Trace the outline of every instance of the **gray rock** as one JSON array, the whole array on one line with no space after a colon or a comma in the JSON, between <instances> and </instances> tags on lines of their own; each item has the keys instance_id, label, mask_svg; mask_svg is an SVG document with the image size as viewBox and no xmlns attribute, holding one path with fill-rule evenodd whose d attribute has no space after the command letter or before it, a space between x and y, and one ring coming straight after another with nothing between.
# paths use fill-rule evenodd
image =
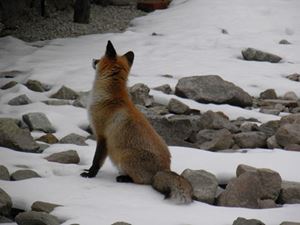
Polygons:
<instances>
[{"instance_id":1,"label":"gray rock","mask_svg":"<svg viewBox=\"0 0 300 225\"><path fill-rule=\"evenodd\" d=\"M233 225L265 225L264 223L259 220L255 219L247 219L240 217L238 217L233 223Z\"/></svg>"},{"instance_id":2,"label":"gray rock","mask_svg":"<svg viewBox=\"0 0 300 225\"><path fill-rule=\"evenodd\" d=\"M229 149L233 146L234 143L232 134L226 129L216 130L211 130L205 129L199 131L196 136L197 143L200 148L203 149L212 151L216 151L220 150Z\"/></svg>"},{"instance_id":3,"label":"gray rock","mask_svg":"<svg viewBox=\"0 0 300 225\"><path fill-rule=\"evenodd\" d=\"M188 106L180 101L176 99L172 98L169 102L167 108L168 106L168 109L170 113L179 114L188 114L190 110L189 106Z\"/></svg>"},{"instance_id":4,"label":"gray rock","mask_svg":"<svg viewBox=\"0 0 300 225\"><path fill-rule=\"evenodd\" d=\"M258 129L259 129L257 124L255 123L249 122L245 122L240 126L240 130L243 132L245 132L258 131Z\"/></svg>"},{"instance_id":5,"label":"gray rock","mask_svg":"<svg viewBox=\"0 0 300 225\"><path fill-rule=\"evenodd\" d=\"M2 165L0 165L0 180L10 180L10 177L8 169L4 166Z\"/></svg>"},{"instance_id":6,"label":"gray rock","mask_svg":"<svg viewBox=\"0 0 300 225\"><path fill-rule=\"evenodd\" d=\"M136 104L148 107L152 105L154 101L153 96L151 96L149 95L150 89L147 85L140 83L138 83L129 88L129 92L132 100L133 101L135 105Z\"/></svg>"},{"instance_id":7,"label":"gray rock","mask_svg":"<svg viewBox=\"0 0 300 225\"><path fill-rule=\"evenodd\" d=\"M285 116L283 116L280 120L280 126L282 126L286 124L300 124L300 113L296 113L298 114L293 114Z\"/></svg>"},{"instance_id":8,"label":"gray rock","mask_svg":"<svg viewBox=\"0 0 300 225\"><path fill-rule=\"evenodd\" d=\"M11 81L7 83L0 88L3 90L5 90L13 87L19 83L15 81Z\"/></svg>"},{"instance_id":9,"label":"gray rock","mask_svg":"<svg viewBox=\"0 0 300 225\"><path fill-rule=\"evenodd\" d=\"M44 142L50 144L54 144L59 142L59 139L58 141L57 137L50 133L48 133L36 139L36 141L39 141Z\"/></svg>"},{"instance_id":10,"label":"gray rock","mask_svg":"<svg viewBox=\"0 0 300 225\"><path fill-rule=\"evenodd\" d=\"M261 199L261 195L262 189L260 180L256 173L251 172L247 172L242 174L237 178L231 180L226 187L225 191L221 193L218 197L217 205L221 206L238 207L255 208L259 208L258 200Z\"/></svg>"},{"instance_id":11,"label":"gray rock","mask_svg":"<svg viewBox=\"0 0 300 225\"><path fill-rule=\"evenodd\" d=\"M12 201L10 197L4 190L0 188L0 217L1 215L4 216L9 216L11 211L12 205Z\"/></svg>"},{"instance_id":12,"label":"gray rock","mask_svg":"<svg viewBox=\"0 0 300 225\"><path fill-rule=\"evenodd\" d=\"M277 131L275 135L276 139L277 142L280 146L285 147L291 144L300 144L300 122L299 124L293 123L295 124L286 124L280 127Z\"/></svg>"},{"instance_id":13,"label":"gray rock","mask_svg":"<svg viewBox=\"0 0 300 225\"><path fill-rule=\"evenodd\" d=\"M257 168L242 164L238 166L236 171L237 177L239 177L243 174L249 172L256 174L260 181L261 187L261 199L270 199L275 201L278 197L280 192L282 180L280 174L275 171L269 169L261 168L257 169Z\"/></svg>"},{"instance_id":14,"label":"gray rock","mask_svg":"<svg viewBox=\"0 0 300 225\"><path fill-rule=\"evenodd\" d=\"M27 179L34 178L42 177L39 174L32 170L31 170L25 169L27 170L18 170L11 174L11 180L16 181Z\"/></svg>"},{"instance_id":15,"label":"gray rock","mask_svg":"<svg viewBox=\"0 0 300 225\"><path fill-rule=\"evenodd\" d=\"M166 84L153 88L155 90L160 91L166 94L171 94L172 92L172 90L169 84Z\"/></svg>"},{"instance_id":16,"label":"gray rock","mask_svg":"<svg viewBox=\"0 0 300 225\"><path fill-rule=\"evenodd\" d=\"M278 63L282 58L274 54L269 53L259 50L252 48L248 48L243 50L242 49L242 54L245 60L256 61L267 61L273 63Z\"/></svg>"},{"instance_id":17,"label":"gray rock","mask_svg":"<svg viewBox=\"0 0 300 225\"><path fill-rule=\"evenodd\" d=\"M238 130L237 126L236 126L230 122L227 116L221 112L214 112L210 110L201 115L201 116L198 122L199 129L222 129L224 128L234 133L235 132L239 131Z\"/></svg>"},{"instance_id":18,"label":"gray rock","mask_svg":"<svg viewBox=\"0 0 300 225\"><path fill-rule=\"evenodd\" d=\"M25 114L22 116L24 122L29 126L30 130L35 130L42 131L48 133L53 133L55 132L55 128L53 127L45 114L43 113L33 112L35 113L31 113Z\"/></svg>"},{"instance_id":19,"label":"gray rock","mask_svg":"<svg viewBox=\"0 0 300 225\"><path fill-rule=\"evenodd\" d=\"M269 121L260 125L258 129L260 131L264 133L269 137L273 136L275 134L279 127L279 121L277 120L273 120L275 121Z\"/></svg>"},{"instance_id":20,"label":"gray rock","mask_svg":"<svg viewBox=\"0 0 300 225\"><path fill-rule=\"evenodd\" d=\"M300 113L300 107L295 107L297 108L292 108L291 113L296 114L296 113Z\"/></svg>"},{"instance_id":21,"label":"gray rock","mask_svg":"<svg viewBox=\"0 0 300 225\"><path fill-rule=\"evenodd\" d=\"M269 149L280 148L282 147L277 143L275 135L272 136L267 139L267 146Z\"/></svg>"},{"instance_id":22,"label":"gray rock","mask_svg":"<svg viewBox=\"0 0 300 225\"><path fill-rule=\"evenodd\" d=\"M288 44L286 45L292 44L290 42L285 39L283 39L279 41L279 44Z\"/></svg>"},{"instance_id":23,"label":"gray rock","mask_svg":"<svg viewBox=\"0 0 300 225\"><path fill-rule=\"evenodd\" d=\"M156 116L149 116L148 114L148 119L151 124L158 133L165 140L168 145L187 146L192 147L193 145L185 141L189 138L193 131L192 129L193 127L191 120L185 116L174 116L168 117L160 116L154 115Z\"/></svg>"},{"instance_id":24,"label":"gray rock","mask_svg":"<svg viewBox=\"0 0 300 225\"><path fill-rule=\"evenodd\" d=\"M270 199L265 199L263 200L258 200L258 204L260 209L264 209L275 208L279 207L274 200Z\"/></svg>"},{"instance_id":25,"label":"gray rock","mask_svg":"<svg viewBox=\"0 0 300 225\"><path fill-rule=\"evenodd\" d=\"M116 222L111 225L131 225L131 224L124 222Z\"/></svg>"},{"instance_id":26,"label":"gray rock","mask_svg":"<svg viewBox=\"0 0 300 225\"><path fill-rule=\"evenodd\" d=\"M281 223L279 224L281 225L300 225L300 222L295 222L285 221Z\"/></svg>"},{"instance_id":27,"label":"gray rock","mask_svg":"<svg viewBox=\"0 0 300 225\"><path fill-rule=\"evenodd\" d=\"M31 207L32 211L43 212L49 213L53 211L56 207L60 206L60 205L49 203L47 202L37 201L33 203Z\"/></svg>"},{"instance_id":28,"label":"gray rock","mask_svg":"<svg viewBox=\"0 0 300 225\"><path fill-rule=\"evenodd\" d=\"M299 151L300 153L300 145L296 144L291 144L284 147L285 150L294 151Z\"/></svg>"},{"instance_id":29,"label":"gray rock","mask_svg":"<svg viewBox=\"0 0 300 225\"><path fill-rule=\"evenodd\" d=\"M166 106L162 106L158 105L159 106L154 106L150 108L147 109L153 112L157 115L165 115L169 114L169 111L167 107Z\"/></svg>"},{"instance_id":30,"label":"gray rock","mask_svg":"<svg viewBox=\"0 0 300 225\"><path fill-rule=\"evenodd\" d=\"M279 202L283 204L299 204L300 202L300 182L295 182L283 181L282 183L281 190L279 198Z\"/></svg>"},{"instance_id":31,"label":"gray rock","mask_svg":"<svg viewBox=\"0 0 300 225\"><path fill-rule=\"evenodd\" d=\"M296 73L292 73L294 74L291 74L285 77L293 81L300 81L300 74Z\"/></svg>"},{"instance_id":32,"label":"gray rock","mask_svg":"<svg viewBox=\"0 0 300 225\"><path fill-rule=\"evenodd\" d=\"M78 98L79 97L78 93L71 89L65 86L62 86L57 92L50 96L50 98L65 99L70 100L74 100Z\"/></svg>"},{"instance_id":33,"label":"gray rock","mask_svg":"<svg viewBox=\"0 0 300 225\"><path fill-rule=\"evenodd\" d=\"M48 105L60 106L61 105L70 105L75 104L71 101L73 100L46 100L42 102Z\"/></svg>"},{"instance_id":34,"label":"gray rock","mask_svg":"<svg viewBox=\"0 0 300 225\"><path fill-rule=\"evenodd\" d=\"M258 111L261 113L275 115L279 115L281 111L277 109L270 109L266 108L262 108Z\"/></svg>"},{"instance_id":35,"label":"gray rock","mask_svg":"<svg viewBox=\"0 0 300 225\"><path fill-rule=\"evenodd\" d=\"M277 99L277 95L274 89L268 89L260 93L260 98L263 99Z\"/></svg>"},{"instance_id":36,"label":"gray rock","mask_svg":"<svg viewBox=\"0 0 300 225\"><path fill-rule=\"evenodd\" d=\"M4 119L0 120L0 146L11 148L15 150L26 152L37 152L39 148L38 144L33 140L33 138L28 130L19 128L15 122L13 120L9 119Z\"/></svg>"},{"instance_id":37,"label":"gray rock","mask_svg":"<svg viewBox=\"0 0 300 225\"><path fill-rule=\"evenodd\" d=\"M254 131L252 132L244 132L236 134L233 137L236 144L241 148L262 148L266 146L267 135L262 132L258 131Z\"/></svg>"},{"instance_id":38,"label":"gray rock","mask_svg":"<svg viewBox=\"0 0 300 225\"><path fill-rule=\"evenodd\" d=\"M206 103L227 104L239 106L244 107L248 106L252 106L252 99L250 95L232 83L224 80L220 76L214 75L208 75L206 76L196 76L181 78L178 82L175 88L175 94L181 97L192 99L201 103Z\"/></svg>"},{"instance_id":39,"label":"gray rock","mask_svg":"<svg viewBox=\"0 0 300 225\"><path fill-rule=\"evenodd\" d=\"M185 169L181 175L181 176L185 177L191 184L193 188L193 199L210 204L214 204L218 186L218 182L216 177L215 175L204 170L195 170Z\"/></svg>"},{"instance_id":40,"label":"gray rock","mask_svg":"<svg viewBox=\"0 0 300 225\"><path fill-rule=\"evenodd\" d=\"M7 103L10 105L15 105L13 106L22 105L26 105L32 103L32 101L26 96L28 95L22 94L24 95L20 95L12 99Z\"/></svg>"},{"instance_id":41,"label":"gray rock","mask_svg":"<svg viewBox=\"0 0 300 225\"><path fill-rule=\"evenodd\" d=\"M67 135L60 140L59 142L63 144L73 144L82 146L86 146L87 145L85 141L86 139L86 138L80 135L74 133L70 133L72 134Z\"/></svg>"},{"instance_id":42,"label":"gray rock","mask_svg":"<svg viewBox=\"0 0 300 225\"><path fill-rule=\"evenodd\" d=\"M52 154L45 158L47 160L51 162L54 162L66 164L78 164L80 161L80 159L77 152L74 150L67 150L69 151L65 151L57 153Z\"/></svg>"},{"instance_id":43,"label":"gray rock","mask_svg":"<svg viewBox=\"0 0 300 225\"><path fill-rule=\"evenodd\" d=\"M42 143L38 143L39 147L38 153L41 153L51 145L44 144Z\"/></svg>"},{"instance_id":44,"label":"gray rock","mask_svg":"<svg viewBox=\"0 0 300 225\"><path fill-rule=\"evenodd\" d=\"M7 223L13 223L13 221L5 217L0 215L0 224Z\"/></svg>"},{"instance_id":45,"label":"gray rock","mask_svg":"<svg viewBox=\"0 0 300 225\"><path fill-rule=\"evenodd\" d=\"M44 212L37 212L31 211L29 212L19 213L16 217L15 219L18 225L59 225L60 223L58 219L52 215L49 214Z\"/></svg>"},{"instance_id":46,"label":"gray rock","mask_svg":"<svg viewBox=\"0 0 300 225\"><path fill-rule=\"evenodd\" d=\"M264 106L268 106L274 108L278 104L282 105L286 107L297 107L298 105L297 101L293 100L276 99L263 99L262 101L261 99L260 105Z\"/></svg>"},{"instance_id":47,"label":"gray rock","mask_svg":"<svg viewBox=\"0 0 300 225\"><path fill-rule=\"evenodd\" d=\"M297 101L298 99L298 97L296 93L291 91L290 92L286 92L283 96L283 99L286 100L293 100Z\"/></svg>"},{"instance_id":48,"label":"gray rock","mask_svg":"<svg viewBox=\"0 0 300 225\"><path fill-rule=\"evenodd\" d=\"M38 92L44 92L46 91L41 82L40 82L36 80L28 80L25 85L27 88L33 91Z\"/></svg>"}]
</instances>

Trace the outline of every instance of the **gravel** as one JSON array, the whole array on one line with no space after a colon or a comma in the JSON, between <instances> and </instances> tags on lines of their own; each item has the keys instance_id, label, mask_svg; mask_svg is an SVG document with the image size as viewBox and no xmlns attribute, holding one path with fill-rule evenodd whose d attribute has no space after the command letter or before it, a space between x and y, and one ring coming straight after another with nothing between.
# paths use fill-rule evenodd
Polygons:
<instances>
[{"instance_id":1,"label":"gravel","mask_svg":"<svg viewBox=\"0 0 300 225\"><path fill-rule=\"evenodd\" d=\"M73 9L71 8L61 11L57 11L51 12L48 18L41 17L38 13L33 10L30 11L25 15L18 19L17 24L14 28L0 30L0 37L2 36L11 35L28 42L53 39L57 38L74 37L82 35L101 33L120 32L124 31L130 24L131 20L136 17L146 15L146 13L136 9L136 6L133 1L130 5L124 6L115 6L111 5L104 7L93 4L91 5L90 24L83 24L73 23Z\"/></svg>"}]
</instances>

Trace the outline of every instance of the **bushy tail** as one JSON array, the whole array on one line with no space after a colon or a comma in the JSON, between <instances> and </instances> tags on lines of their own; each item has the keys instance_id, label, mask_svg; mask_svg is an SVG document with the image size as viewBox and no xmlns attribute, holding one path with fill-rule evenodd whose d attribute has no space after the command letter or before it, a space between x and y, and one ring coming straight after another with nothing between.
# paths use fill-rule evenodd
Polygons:
<instances>
[{"instance_id":1,"label":"bushy tail","mask_svg":"<svg viewBox=\"0 0 300 225\"><path fill-rule=\"evenodd\" d=\"M192 202L192 196L193 190L191 184L183 177L174 172L170 171L159 171L161 172L157 172L152 181L152 187L156 190L165 195L165 198L169 198L177 204L187 204Z\"/></svg>"}]
</instances>

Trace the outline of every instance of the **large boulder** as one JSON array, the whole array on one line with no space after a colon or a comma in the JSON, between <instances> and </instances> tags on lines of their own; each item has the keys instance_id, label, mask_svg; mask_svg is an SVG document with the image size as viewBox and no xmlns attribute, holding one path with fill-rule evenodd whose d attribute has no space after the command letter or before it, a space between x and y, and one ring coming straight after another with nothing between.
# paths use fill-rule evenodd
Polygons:
<instances>
[{"instance_id":1,"label":"large boulder","mask_svg":"<svg viewBox=\"0 0 300 225\"><path fill-rule=\"evenodd\" d=\"M300 182L294 182L284 181L283 180L280 194L279 199L282 204L299 204L300 202Z\"/></svg>"},{"instance_id":2,"label":"large boulder","mask_svg":"<svg viewBox=\"0 0 300 225\"><path fill-rule=\"evenodd\" d=\"M215 175L204 170L195 170L185 169L181 175L181 176L185 177L191 184L193 188L193 198L198 201L204 202L210 204L214 204L218 186L218 182L216 177Z\"/></svg>"},{"instance_id":3,"label":"large boulder","mask_svg":"<svg viewBox=\"0 0 300 225\"><path fill-rule=\"evenodd\" d=\"M285 147L292 144L300 144L300 123L296 123L292 124L286 124L280 127L277 131L275 135L276 139L277 142L280 146Z\"/></svg>"},{"instance_id":4,"label":"large boulder","mask_svg":"<svg viewBox=\"0 0 300 225\"><path fill-rule=\"evenodd\" d=\"M229 104L244 107L252 105L252 99L250 95L243 90L232 83L224 80L218 75L209 75L205 76L196 76L181 78L178 82L175 88L175 94L181 97L192 99L201 103Z\"/></svg>"},{"instance_id":5,"label":"large boulder","mask_svg":"<svg viewBox=\"0 0 300 225\"><path fill-rule=\"evenodd\" d=\"M236 134L234 136L235 143L241 148L262 148L266 146L267 137L265 133L257 131L253 131L251 132L244 132Z\"/></svg>"},{"instance_id":6,"label":"large boulder","mask_svg":"<svg viewBox=\"0 0 300 225\"><path fill-rule=\"evenodd\" d=\"M24 114L23 117L24 122L29 126L30 130L35 130L42 131L46 133L54 133L55 131L55 129L50 122L47 117L44 113L34 112L32 113Z\"/></svg>"},{"instance_id":7,"label":"large boulder","mask_svg":"<svg viewBox=\"0 0 300 225\"><path fill-rule=\"evenodd\" d=\"M20 213L17 215L15 219L18 225L59 225L60 223L58 219L54 216L44 212L40 212L30 211L31 212L26 212Z\"/></svg>"},{"instance_id":8,"label":"large boulder","mask_svg":"<svg viewBox=\"0 0 300 225\"><path fill-rule=\"evenodd\" d=\"M10 197L4 190L0 188L0 217L1 215L4 216L8 216L10 214L12 206L12 201Z\"/></svg>"},{"instance_id":9,"label":"large boulder","mask_svg":"<svg viewBox=\"0 0 300 225\"><path fill-rule=\"evenodd\" d=\"M15 122L11 119L4 119L0 120L0 146L11 148L15 150L26 152L38 152L39 148L39 146L34 140L30 133L27 129L23 129L19 128Z\"/></svg>"}]
</instances>

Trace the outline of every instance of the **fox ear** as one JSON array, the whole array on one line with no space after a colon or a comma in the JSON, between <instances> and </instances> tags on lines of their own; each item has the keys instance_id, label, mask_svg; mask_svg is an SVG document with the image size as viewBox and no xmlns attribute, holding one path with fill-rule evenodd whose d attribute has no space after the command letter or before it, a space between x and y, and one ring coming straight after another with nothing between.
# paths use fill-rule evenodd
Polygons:
<instances>
[{"instance_id":1,"label":"fox ear","mask_svg":"<svg viewBox=\"0 0 300 225\"><path fill-rule=\"evenodd\" d=\"M114 47L111 42L110 39L107 44L106 49L105 56L106 56L111 59L115 59L117 55L116 51L115 51Z\"/></svg>"},{"instance_id":2,"label":"fox ear","mask_svg":"<svg viewBox=\"0 0 300 225\"><path fill-rule=\"evenodd\" d=\"M124 55L126 58L130 66L133 64L134 58L134 53L131 51L128 52Z\"/></svg>"}]
</instances>

